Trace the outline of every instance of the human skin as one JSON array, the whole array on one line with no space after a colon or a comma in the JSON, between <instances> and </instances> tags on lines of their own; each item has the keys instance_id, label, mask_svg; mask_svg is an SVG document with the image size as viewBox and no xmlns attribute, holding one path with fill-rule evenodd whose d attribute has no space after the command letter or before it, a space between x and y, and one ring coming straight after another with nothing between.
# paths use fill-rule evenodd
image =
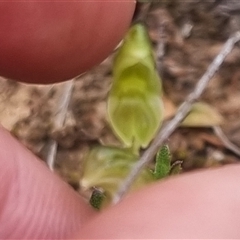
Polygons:
<instances>
[{"instance_id":1,"label":"human skin","mask_svg":"<svg viewBox=\"0 0 240 240\"><path fill-rule=\"evenodd\" d=\"M66 184L48 170L44 163L34 156L19 143L15 139L11 137L9 133L1 127L0 130L0 204L0 239L55 239L71 237L77 231L81 229L83 225L94 213L88 204L80 197Z\"/></svg>"},{"instance_id":2,"label":"human skin","mask_svg":"<svg viewBox=\"0 0 240 240\"><path fill-rule=\"evenodd\" d=\"M9 1L0 1L0 51L1 55L0 62L0 74L5 77L26 82L45 83L57 82L70 79L84 72L94 65L99 63L110 54L114 47L118 44L129 25L135 6L134 0L126 0L122 1L114 0L110 1L106 0L96 1L59 1L55 0L51 1L34 1L30 0L20 1Z\"/></svg>"},{"instance_id":3,"label":"human skin","mask_svg":"<svg viewBox=\"0 0 240 240\"><path fill-rule=\"evenodd\" d=\"M240 239L240 191L239 187L240 175L240 165L232 165L213 170L208 170L187 174L172 178L146 187L123 200L119 205L110 208L106 211L93 218L81 231L77 238L82 239Z\"/></svg>"},{"instance_id":4,"label":"human skin","mask_svg":"<svg viewBox=\"0 0 240 240\"><path fill-rule=\"evenodd\" d=\"M109 1L105 0L99 1L30 1L10 1L0 1L0 51L1 55L0 64L0 75L20 81L32 83L46 83L59 82L82 73L105 59L122 39L130 24L135 7L135 0L117 1L118 0ZM11 238L28 239L37 238L67 238L76 233L94 212L85 201L64 183L49 171L44 164L25 149L2 128L0 128L0 224L0 239Z\"/></svg>"},{"instance_id":5,"label":"human skin","mask_svg":"<svg viewBox=\"0 0 240 240\"><path fill-rule=\"evenodd\" d=\"M229 238L240 239L240 165L234 165L214 170L208 170L189 174L185 174L150 185L130 195L119 204L101 212L97 213L63 181L49 171L45 164L35 157L5 130L0 126L0 239L101 239L119 239L178 238L196 238ZM116 11L118 18L125 24L130 19L126 11ZM96 61L88 62L88 67L94 65ZM125 8L132 9L132 3ZM107 33L110 35L116 32L115 31ZM84 62L83 55L80 61Z\"/></svg>"},{"instance_id":6,"label":"human skin","mask_svg":"<svg viewBox=\"0 0 240 240\"><path fill-rule=\"evenodd\" d=\"M157 238L206 239L229 238L240 239L240 192L239 188L240 176L240 165L229 166L214 170L210 170L178 176L146 187L130 195L119 204L100 213L96 212L68 186L64 182L49 171L46 166L35 157L18 142L4 129L0 127L0 227L0 239L111 239L142 239Z\"/></svg>"}]
</instances>

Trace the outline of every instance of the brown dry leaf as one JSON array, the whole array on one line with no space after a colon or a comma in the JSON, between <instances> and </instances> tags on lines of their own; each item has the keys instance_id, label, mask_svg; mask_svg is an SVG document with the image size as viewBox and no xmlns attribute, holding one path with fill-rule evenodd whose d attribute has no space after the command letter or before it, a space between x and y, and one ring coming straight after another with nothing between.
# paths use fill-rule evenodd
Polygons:
<instances>
[{"instance_id":1,"label":"brown dry leaf","mask_svg":"<svg viewBox=\"0 0 240 240\"><path fill-rule=\"evenodd\" d=\"M176 108L172 101L168 98L169 97L164 96L162 98L164 106L164 120L170 119L170 118L174 116L176 112Z\"/></svg>"},{"instance_id":2,"label":"brown dry leaf","mask_svg":"<svg viewBox=\"0 0 240 240\"><path fill-rule=\"evenodd\" d=\"M6 129L11 130L13 126L19 119L27 117L30 113L30 110L27 104L29 98L28 89L23 87L22 85L18 84L16 86L10 86L12 85L8 82L9 81L2 78L0 78L2 91L0 93L0 122ZM13 91L10 89L15 88Z\"/></svg>"},{"instance_id":3,"label":"brown dry leaf","mask_svg":"<svg viewBox=\"0 0 240 240\"><path fill-rule=\"evenodd\" d=\"M217 110L211 106L207 104L202 102L197 102L199 103L194 103L190 112L188 115L181 124L180 126L185 127L209 127L221 125L223 122L223 118Z\"/></svg>"},{"instance_id":4,"label":"brown dry leaf","mask_svg":"<svg viewBox=\"0 0 240 240\"><path fill-rule=\"evenodd\" d=\"M39 104L47 105L45 101L42 103L42 99L44 95L48 92L50 86L39 85L35 85L19 83L6 79L0 77L1 88L0 91L0 122L7 130L12 130L17 123L25 119L33 117L33 109L36 104L36 112L38 112L40 107Z\"/></svg>"}]
</instances>

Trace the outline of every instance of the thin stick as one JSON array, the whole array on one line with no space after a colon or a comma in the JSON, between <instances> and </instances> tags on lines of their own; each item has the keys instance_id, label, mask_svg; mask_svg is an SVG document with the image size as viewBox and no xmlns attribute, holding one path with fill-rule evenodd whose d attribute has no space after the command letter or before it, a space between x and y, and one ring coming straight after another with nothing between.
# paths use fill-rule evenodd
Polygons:
<instances>
[{"instance_id":1,"label":"thin stick","mask_svg":"<svg viewBox=\"0 0 240 240\"><path fill-rule=\"evenodd\" d=\"M221 65L226 57L232 50L236 42L240 41L240 32L236 32L233 36L229 38L218 55L216 57L210 65L204 75L201 77L194 90L187 98L183 104L179 108L175 116L169 123L164 126L153 141L149 147L143 154L139 161L135 164L127 177L123 182L115 195L113 199L113 204L117 204L123 197L126 194L134 180L135 180L139 173L147 163L151 161L161 146L168 137L172 134L179 124L186 116L190 110L194 102L199 98L213 76L219 69Z\"/></svg>"},{"instance_id":2,"label":"thin stick","mask_svg":"<svg viewBox=\"0 0 240 240\"><path fill-rule=\"evenodd\" d=\"M226 148L234 153L239 156L240 156L240 148L238 147L230 141L227 137L223 132L221 128L222 127L216 126L214 126L213 129L214 132L217 136L222 142Z\"/></svg>"},{"instance_id":3,"label":"thin stick","mask_svg":"<svg viewBox=\"0 0 240 240\"><path fill-rule=\"evenodd\" d=\"M57 104L57 107L55 112L54 125L58 129L62 127L65 121L66 116L68 108L72 93L74 85L74 79L71 80L66 82L62 84L62 91L61 95ZM57 150L57 145L58 145L56 141L52 139L49 144L49 149L46 162L49 167L51 171L54 171L54 164L56 156Z\"/></svg>"}]
</instances>

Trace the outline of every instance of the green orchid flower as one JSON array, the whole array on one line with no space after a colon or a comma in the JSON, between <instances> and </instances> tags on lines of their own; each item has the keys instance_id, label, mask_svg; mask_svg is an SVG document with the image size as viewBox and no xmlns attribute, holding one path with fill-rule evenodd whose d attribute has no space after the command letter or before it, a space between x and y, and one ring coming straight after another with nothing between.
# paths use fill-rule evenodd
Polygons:
<instances>
[{"instance_id":1,"label":"green orchid flower","mask_svg":"<svg viewBox=\"0 0 240 240\"><path fill-rule=\"evenodd\" d=\"M108 103L108 113L111 126L116 134L126 147L133 148L134 152L138 152L140 147L146 148L159 128L163 117L163 106L161 97L162 93L161 82L156 69L151 43L145 26L141 24L137 24L131 27L123 42L123 43L116 55L113 68L113 83L109 94Z\"/></svg>"}]
</instances>

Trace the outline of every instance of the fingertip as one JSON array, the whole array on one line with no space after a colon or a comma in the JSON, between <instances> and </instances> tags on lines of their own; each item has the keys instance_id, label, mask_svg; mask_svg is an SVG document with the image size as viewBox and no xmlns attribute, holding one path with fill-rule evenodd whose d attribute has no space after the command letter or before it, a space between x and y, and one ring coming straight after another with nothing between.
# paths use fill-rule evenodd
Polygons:
<instances>
[{"instance_id":1,"label":"fingertip","mask_svg":"<svg viewBox=\"0 0 240 240\"><path fill-rule=\"evenodd\" d=\"M129 27L135 8L135 0L122 1L116 0L109 1L104 0L100 1L35 1L27 0L25 1L2 1L0 11L0 32L5 34L0 34L0 49L1 55L5 57L0 59L0 75L12 79L28 83L36 83L45 84L65 81L75 77L95 66L104 60L113 50L122 38Z\"/></svg>"},{"instance_id":2,"label":"fingertip","mask_svg":"<svg viewBox=\"0 0 240 240\"><path fill-rule=\"evenodd\" d=\"M0 227L0 239L13 238L23 239L44 238L55 239L62 238L66 238L71 236L82 228L83 224L94 214L93 210L66 184L48 170L44 164L27 150L20 145L7 131L1 128L0 131L1 136L0 141L0 174L1 178L0 189Z\"/></svg>"}]
</instances>

